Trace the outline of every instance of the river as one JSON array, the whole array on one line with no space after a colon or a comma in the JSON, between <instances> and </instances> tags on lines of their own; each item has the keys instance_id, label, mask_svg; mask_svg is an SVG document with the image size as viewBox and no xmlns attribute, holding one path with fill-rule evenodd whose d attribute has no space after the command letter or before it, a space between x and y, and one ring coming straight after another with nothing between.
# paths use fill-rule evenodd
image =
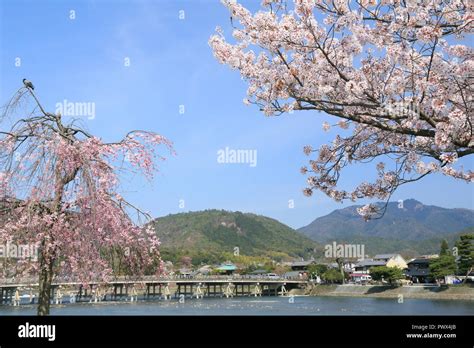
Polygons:
<instances>
[{"instance_id":1,"label":"river","mask_svg":"<svg viewBox=\"0 0 474 348\"><path fill-rule=\"evenodd\" d=\"M60 305L52 305L51 315L474 315L474 301L462 301L415 299L405 299L403 303L398 303L397 299L344 297L302 297L261 297L257 298L247 297L231 298L227 299L223 298L187 299L182 303L174 299L166 301L141 301L133 303L117 302L89 303L80 303ZM34 315L37 307L29 305L22 305L18 307L8 306L0 306L0 315Z\"/></svg>"}]
</instances>

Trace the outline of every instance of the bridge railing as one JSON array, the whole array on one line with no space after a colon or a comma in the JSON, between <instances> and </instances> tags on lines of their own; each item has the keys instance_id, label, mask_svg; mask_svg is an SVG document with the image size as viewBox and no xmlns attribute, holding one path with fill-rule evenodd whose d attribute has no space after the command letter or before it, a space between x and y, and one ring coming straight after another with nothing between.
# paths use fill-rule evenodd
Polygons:
<instances>
[{"instance_id":1,"label":"bridge railing","mask_svg":"<svg viewBox=\"0 0 474 348\"><path fill-rule=\"evenodd\" d=\"M83 281L70 277L60 277L54 278L53 283L56 284L68 284L66 283L81 284L113 283L128 282L168 282L188 280L191 281L219 281L217 280L229 281L238 280L243 281L247 280L258 281L303 281L303 279L296 277L270 277L254 275L196 275L192 276L188 275L181 275L163 276L143 276L137 277L121 276L105 279L91 279L87 281ZM14 285L29 286L38 284L38 277L14 277L12 278L0 278L0 288L3 284L5 286Z\"/></svg>"}]
</instances>

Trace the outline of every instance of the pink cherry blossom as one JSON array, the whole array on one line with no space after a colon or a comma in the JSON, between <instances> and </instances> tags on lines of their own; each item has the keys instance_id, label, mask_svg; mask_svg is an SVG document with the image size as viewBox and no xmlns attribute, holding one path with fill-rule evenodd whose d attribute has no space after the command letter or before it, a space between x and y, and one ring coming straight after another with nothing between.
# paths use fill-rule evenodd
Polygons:
<instances>
[{"instance_id":1,"label":"pink cherry blossom","mask_svg":"<svg viewBox=\"0 0 474 348\"><path fill-rule=\"evenodd\" d=\"M253 13L234 0L223 0L223 4L227 7L233 19L233 41L227 40L222 29L210 38L209 43L217 60L237 70L248 83L246 102L258 106L266 116L276 116L295 110L320 111L341 119L337 124L342 132L331 142L318 147L304 146L304 154L312 156L309 166L300 171L309 178L304 194L308 196L317 190L338 201L368 198L387 200L400 185L416 181L429 174L437 172L457 179L473 182L473 171L460 166L459 159L474 154L473 125L473 92L474 50L465 43L471 38L474 27L473 7L464 1L427 1L362 0L354 2L342 0L286 0L263 1L261 10ZM338 182L346 167L358 163L369 163L375 158L382 160L382 165L374 166L376 177L373 182L362 182L348 192L339 188ZM364 216L373 215L374 210L369 207L360 210ZM329 130L329 123L325 122L322 128Z\"/></svg>"},{"instance_id":2,"label":"pink cherry blossom","mask_svg":"<svg viewBox=\"0 0 474 348\"><path fill-rule=\"evenodd\" d=\"M8 263L12 267L2 267L0 277L5 278L23 275L39 275L40 293L38 314L49 314L49 290L53 278L73 279L84 284L97 280L105 280L120 275L138 276L145 273L152 274L161 272L159 248L160 243L151 226L147 225L150 216L128 201L119 193L121 178L128 173L140 173L151 179L158 168L157 162L165 159L156 151L163 146L173 153L171 142L162 136L149 131L133 131L117 142L108 143L71 124L65 124L60 116L46 112L38 101L32 91L22 88L14 98L17 102L34 97L42 113L26 119L22 113L10 111L9 117L18 117L9 129L0 115L0 211L0 244L7 240L19 244L40 245L39 262L27 262L23 260Z\"/></svg>"}]
</instances>

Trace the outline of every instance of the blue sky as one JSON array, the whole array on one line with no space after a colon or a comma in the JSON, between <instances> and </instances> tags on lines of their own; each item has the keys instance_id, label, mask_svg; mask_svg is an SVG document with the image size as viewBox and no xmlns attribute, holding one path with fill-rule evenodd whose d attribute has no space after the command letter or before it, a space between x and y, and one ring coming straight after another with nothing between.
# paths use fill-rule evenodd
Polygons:
<instances>
[{"instance_id":1,"label":"blue sky","mask_svg":"<svg viewBox=\"0 0 474 348\"><path fill-rule=\"evenodd\" d=\"M57 102L95 102L96 112L95 118L82 117L82 125L96 135L106 140L118 140L131 129L145 129L158 132L174 142L177 155L162 163L160 172L151 184L138 177L124 178L124 193L128 198L156 216L214 208L259 213L275 218L293 227L300 227L333 210L350 204L340 205L317 192L312 198L303 197L305 178L298 170L308 160L301 150L305 144L317 146L332 139L336 133L324 133L320 124L328 117L313 113L297 113L280 117L266 118L253 106L246 106L242 103L247 87L237 72L219 64L214 58L207 42L218 24L228 36L231 31L228 11L217 0L167 1L162 0L134 1L45 1L1 0L0 8L0 100L3 105L21 85L21 80L25 77L33 81L39 96L48 110L54 111ZM403 187L393 195L393 200L415 198L425 203L449 207L474 208L472 186L437 174L415 184ZM247 164L221 164L217 162L217 151L225 148L257 150L257 166L251 167ZM372 175L368 168L359 166L348 170L342 184L350 187ZM179 19L180 11L184 11L185 19ZM294 208L289 208L289 200L294 200ZM75 11L75 19L70 19L71 11ZM21 58L21 66L16 66L17 58ZM184 105L184 113L180 114L180 105ZM128 57L130 66L124 64Z\"/></svg>"}]
</instances>

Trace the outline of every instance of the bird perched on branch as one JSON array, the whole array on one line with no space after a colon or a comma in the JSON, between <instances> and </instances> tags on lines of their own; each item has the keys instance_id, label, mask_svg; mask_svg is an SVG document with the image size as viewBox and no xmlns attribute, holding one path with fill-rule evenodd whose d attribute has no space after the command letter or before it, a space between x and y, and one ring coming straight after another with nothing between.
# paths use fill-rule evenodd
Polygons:
<instances>
[{"instance_id":1,"label":"bird perched on branch","mask_svg":"<svg viewBox=\"0 0 474 348\"><path fill-rule=\"evenodd\" d=\"M34 86L33 86L32 82L26 79L23 79L23 84L24 82L25 87L30 88L33 90L34 90Z\"/></svg>"}]
</instances>

